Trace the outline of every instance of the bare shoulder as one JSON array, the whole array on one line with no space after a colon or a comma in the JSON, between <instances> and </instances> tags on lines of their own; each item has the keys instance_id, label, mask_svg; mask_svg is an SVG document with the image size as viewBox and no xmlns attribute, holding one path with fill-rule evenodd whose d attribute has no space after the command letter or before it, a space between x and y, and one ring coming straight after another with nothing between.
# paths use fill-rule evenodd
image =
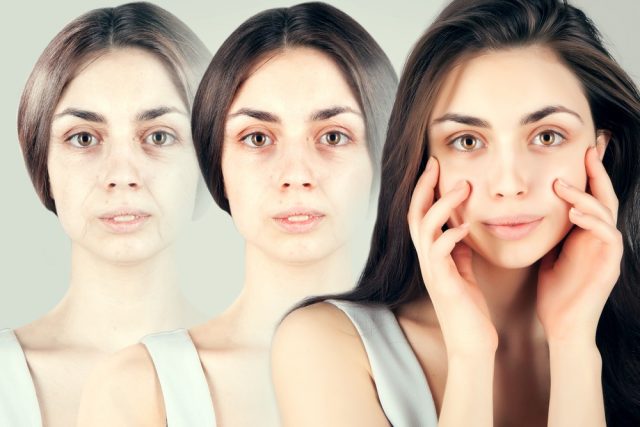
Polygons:
<instances>
[{"instance_id":1,"label":"bare shoulder","mask_svg":"<svg viewBox=\"0 0 640 427\"><path fill-rule=\"evenodd\" d=\"M79 414L79 426L127 425L152 426L164 425L165 416L161 390L152 360L143 344L136 344L115 353L99 364L92 372L83 391Z\"/></svg>"},{"instance_id":2,"label":"bare shoulder","mask_svg":"<svg viewBox=\"0 0 640 427\"><path fill-rule=\"evenodd\" d=\"M272 357L282 357L286 359L297 356L300 350L306 353L310 348L319 352L318 356L322 357L324 353L347 352L360 353L360 355L366 357L359 335L354 325L344 312L332 304L321 302L295 310L286 316L277 329L272 345Z\"/></svg>"},{"instance_id":3,"label":"bare shoulder","mask_svg":"<svg viewBox=\"0 0 640 427\"><path fill-rule=\"evenodd\" d=\"M317 426L324 425L340 426L357 425L388 425L379 403L366 352L356 329L344 312L330 303L319 303L293 311L280 324L272 344L272 365L273 381L284 426L293 425Z\"/></svg>"}]
</instances>

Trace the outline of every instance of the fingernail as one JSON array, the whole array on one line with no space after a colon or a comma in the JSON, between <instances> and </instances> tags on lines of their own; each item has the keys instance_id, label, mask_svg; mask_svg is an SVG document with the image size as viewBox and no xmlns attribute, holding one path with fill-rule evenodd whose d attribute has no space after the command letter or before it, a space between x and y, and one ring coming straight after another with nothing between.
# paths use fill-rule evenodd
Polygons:
<instances>
[{"instance_id":1,"label":"fingernail","mask_svg":"<svg viewBox=\"0 0 640 427\"><path fill-rule=\"evenodd\" d=\"M468 229L470 226L471 225L467 222L465 222L460 225L459 224L459 228L464 229Z\"/></svg>"},{"instance_id":2,"label":"fingernail","mask_svg":"<svg viewBox=\"0 0 640 427\"><path fill-rule=\"evenodd\" d=\"M559 178L557 180L558 184L565 188L569 188L569 186L563 179Z\"/></svg>"},{"instance_id":3,"label":"fingernail","mask_svg":"<svg viewBox=\"0 0 640 427\"><path fill-rule=\"evenodd\" d=\"M425 170L428 172L429 171L430 171L433 165L433 161L432 160L433 158L434 157L430 156L427 162Z\"/></svg>"},{"instance_id":4,"label":"fingernail","mask_svg":"<svg viewBox=\"0 0 640 427\"><path fill-rule=\"evenodd\" d=\"M570 213L576 216L582 216L583 214L582 212L574 207L573 206L570 210Z\"/></svg>"}]
</instances>

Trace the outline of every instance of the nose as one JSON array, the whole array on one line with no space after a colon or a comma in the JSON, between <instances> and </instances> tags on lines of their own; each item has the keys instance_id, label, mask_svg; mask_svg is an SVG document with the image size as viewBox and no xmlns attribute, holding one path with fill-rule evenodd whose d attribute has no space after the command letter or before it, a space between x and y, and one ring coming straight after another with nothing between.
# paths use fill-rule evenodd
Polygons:
<instances>
[{"instance_id":1,"label":"nose","mask_svg":"<svg viewBox=\"0 0 640 427\"><path fill-rule=\"evenodd\" d=\"M104 188L108 191L113 191L117 189L127 189L136 190L141 187L141 180L139 166L136 157L133 147L128 144L122 144L119 146L112 144L106 151L103 171L101 180Z\"/></svg>"},{"instance_id":2,"label":"nose","mask_svg":"<svg viewBox=\"0 0 640 427\"><path fill-rule=\"evenodd\" d=\"M528 183L526 177L528 167L526 159L522 159L515 153L501 153L493 159L489 172L489 187L492 197L497 199L512 198L520 198L526 195L528 191Z\"/></svg>"},{"instance_id":3,"label":"nose","mask_svg":"<svg viewBox=\"0 0 640 427\"><path fill-rule=\"evenodd\" d=\"M317 182L314 169L313 149L306 144L294 142L287 147L282 147L279 165L278 184L281 191L289 191L297 189L310 190L316 187ZM288 145L283 143L281 146Z\"/></svg>"}]
</instances>

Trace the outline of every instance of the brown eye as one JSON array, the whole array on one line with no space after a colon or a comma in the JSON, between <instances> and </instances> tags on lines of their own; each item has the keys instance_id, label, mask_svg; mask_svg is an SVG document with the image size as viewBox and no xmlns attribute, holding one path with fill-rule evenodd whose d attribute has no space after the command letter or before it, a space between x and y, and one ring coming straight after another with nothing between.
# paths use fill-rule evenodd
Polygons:
<instances>
[{"instance_id":1,"label":"brown eye","mask_svg":"<svg viewBox=\"0 0 640 427\"><path fill-rule=\"evenodd\" d=\"M557 132L553 131L544 131L537 134L534 138L533 143L534 145L549 146L556 146L561 144L566 139L562 135Z\"/></svg>"},{"instance_id":2,"label":"brown eye","mask_svg":"<svg viewBox=\"0 0 640 427\"><path fill-rule=\"evenodd\" d=\"M145 138L145 143L151 144L157 146L165 146L170 145L176 142L176 138L172 135L167 132L158 131L150 134Z\"/></svg>"},{"instance_id":3,"label":"brown eye","mask_svg":"<svg viewBox=\"0 0 640 427\"><path fill-rule=\"evenodd\" d=\"M91 134L87 132L81 132L71 136L67 139L72 145L77 147L84 148L99 144L97 138Z\"/></svg>"},{"instance_id":4,"label":"brown eye","mask_svg":"<svg viewBox=\"0 0 640 427\"><path fill-rule=\"evenodd\" d=\"M270 137L262 133L257 132L248 135L242 138L242 142L250 147L254 148L258 148L266 146L271 145L273 142Z\"/></svg>"},{"instance_id":5,"label":"brown eye","mask_svg":"<svg viewBox=\"0 0 640 427\"><path fill-rule=\"evenodd\" d=\"M463 135L453 140L450 144L455 148L460 151L474 151L484 146L484 143L478 138L471 135Z\"/></svg>"},{"instance_id":6,"label":"brown eye","mask_svg":"<svg viewBox=\"0 0 640 427\"><path fill-rule=\"evenodd\" d=\"M348 143L350 139L347 135L341 132L333 131L335 132L329 132L325 134L320 138L320 142L327 145L335 146L344 145Z\"/></svg>"}]
</instances>

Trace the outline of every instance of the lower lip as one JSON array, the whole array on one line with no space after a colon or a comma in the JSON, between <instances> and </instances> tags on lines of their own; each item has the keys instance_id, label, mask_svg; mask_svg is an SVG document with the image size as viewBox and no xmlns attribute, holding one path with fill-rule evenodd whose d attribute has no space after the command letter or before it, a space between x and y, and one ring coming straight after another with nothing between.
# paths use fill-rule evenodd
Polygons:
<instances>
[{"instance_id":1,"label":"lower lip","mask_svg":"<svg viewBox=\"0 0 640 427\"><path fill-rule=\"evenodd\" d=\"M310 231L317 227L319 223L323 220L324 216L309 216L308 220L300 221L289 221L288 218L274 218L275 222L283 229L287 232L292 233L305 233Z\"/></svg>"},{"instance_id":2,"label":"lower lip","mask_svg":"<svg viewBox=\"0 0 640 427\"><path fill-rule=\"evenodd\" d=\"M532 222L509 225L498 225L484 224L492 234L501 239L506 240L518 240L524 238L534 230L540 223L543 220L541 219Z\"/></svg>"},{"instance_id":3,"label":"lower lip","mask_svg":"<svg viewBox=\"0 0 640 427\"><path fill-rule=\"evenodd\" d=\"M134 220L124 222L116 221L112 218L100 218L103 224L105 224L109 230L115 233L122 234L135 232L144 226L150 216L136 216Z\"/></svg>"}]
</instances>

